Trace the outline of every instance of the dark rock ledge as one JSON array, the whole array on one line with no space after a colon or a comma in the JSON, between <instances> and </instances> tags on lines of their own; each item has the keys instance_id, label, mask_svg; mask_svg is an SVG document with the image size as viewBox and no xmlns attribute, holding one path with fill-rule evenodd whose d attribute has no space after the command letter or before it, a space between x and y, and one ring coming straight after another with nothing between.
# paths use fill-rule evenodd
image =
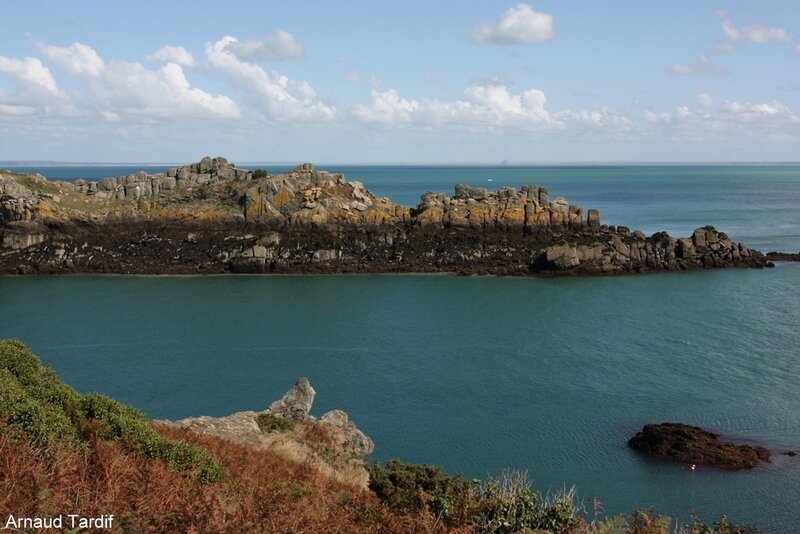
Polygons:
<instances>
[{"instance_id":1,"label":"dark rock ledge","mask_svg":"<svg viewBox=\"0 0 800 534\"><path fill-rule=\"evenodd\" d=\"M766 260L773 262L800 262L800 252L796 253L778 252L773 251L766 254Z\"/></svg>"},{"instance_id":2,"label":"dark rock ledge","mask_svg":"<svg viewBox=\"0 0 800 534\"><path fill-rule=\"evenodd\" d=\"M718 435L698 427L678 423L646 424L642 430L629 440L628 445L634 449L656 457L694 465L702 465L728 469L750 469L762 462L771 462L770 451L761 446L740 445L720 440Z\"/></svg>"}]
</instances>

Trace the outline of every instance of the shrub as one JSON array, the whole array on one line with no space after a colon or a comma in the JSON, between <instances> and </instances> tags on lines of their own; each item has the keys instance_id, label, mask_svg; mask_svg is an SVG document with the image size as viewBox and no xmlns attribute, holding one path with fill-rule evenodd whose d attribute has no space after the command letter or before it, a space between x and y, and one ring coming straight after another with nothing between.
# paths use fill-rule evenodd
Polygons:
<instances>
[{"instance_id":1,"label":"shrub","mask_svg":"<svg viewBox=\"0 0 800 534\"><path fill-rule=\"evenodd\" d=\"M256 179L264 178L268 176L268 174L266 170L261 168L258 168L253 171L253 178Z\"/></svg>"},{"instance_id":2,"label":"shrub","mask_svg":"<svg viewBox=\"0 0 800 534\"><path fill-rule=\"evenodd\" d=\"M515 533L525 528L532 528L539 524L537 520L540 512L538 505L539 498L537 494L532 491L526 474L522 472L510 472L506 471L498 478L488 480L479 487L477 497L478 503L475 532L482 534L496 534Z\"/></svg>"},{"instance_id":3,"label":"shrub","mask_svg":"<svg viewBox=\"0 0 800 534\"><path fill-rule=\"evenodd\" d=\"M82 396L69 386L60 381L53 370L42 366L40 360L21 343L13 340L2 340L0 344L0 415L6 422L29 435L35 445L50 453L62 445L87 446L96 438L121 442L127 449L141 452L145 457L163 460L176 471L186 473L207 483L215 482L221 474L221 466L207 451L183 442L172 442L151 428L145 415L108 397L96 394Z\"/></svg>"},{"instance_id":4,"label":"shrub","mask_svg":"<svg viewBox=\"0 0 800 534\"><path fill-rule=\"evenodd\" d=\"M294 427L294 423L291 421L282 417L279 417L269 413L261 413L256 418L256 422L262 433L281 432L285 432L290 430Z\"/></svg>"},{"instance_id":5,"label":"shrub","mask_svg":"<svg viewBox=\"0 0 800 534\"><path fill-rule=\"evenodd\" d=\"M400 512L422 512L427 508L448 525L458 525L467 523L473 485L458 474L450 475L439 466L407 464L396 460L389 460L384 467L379 462L370 467L370 475L369 486L381 500L387 503L391 509Z\"/></svg>"},{"instance_id":6,"label":"shrub","mask_svg":"<svg viewBox=\"0 0 800 534\"><path fill-rule=\"evenodd\" d=\"M70 419L63 411L52 405L38 402L29 395L16 378L8 369L0 368L0 413L9 425L13 425L30 435L36 445L45 448L51 448L60 442L78 444L78 437L75 428Z\"/></svg>"}]
</instances>

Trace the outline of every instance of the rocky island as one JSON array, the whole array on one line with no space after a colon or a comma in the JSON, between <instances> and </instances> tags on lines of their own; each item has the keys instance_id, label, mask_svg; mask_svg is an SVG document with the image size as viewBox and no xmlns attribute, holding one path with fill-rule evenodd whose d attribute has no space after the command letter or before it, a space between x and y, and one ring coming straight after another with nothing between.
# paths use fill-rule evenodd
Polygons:
<instances>
[{"instance_id":1,"label":"rocky island","mask_svg":"<svg viewBox=\"0 0 800 534\"><path fill-rule=\"evenodd\" d=\"M770 265L769 258L709 226L696 229L690 237L676 238L661 231L649 236L626 227L603 225L598 211L574 205L562 197L551 198L549 188L530 184L518 189L506 186L495 191L458 184L453 195L426 192L414 209L375 196L363 184L305 163L285 173L275 175L238 168L223 157L207 158L157 174L138 173L92 181L50 181L40 175L0 172L0 274L94 273L147 274L260 273L355 273L450 272L467 274L538 275L590 275L637 273L727 267L761 268Z\"/></svg>"},{"instance_id":2,"label":"rocky island","mask_svg":"<svg viewBox=\"0 0 800 534\"><path fill-rule=\"evenodd\" d=\"M760 462L770 462L771 452L764 447L721 441L719 435L695 426L671 422L645 425L627 444L633 449L660 458L695 465L703 465L727 469L750 469L757 466Z\"/></svg>"}]
</instances>

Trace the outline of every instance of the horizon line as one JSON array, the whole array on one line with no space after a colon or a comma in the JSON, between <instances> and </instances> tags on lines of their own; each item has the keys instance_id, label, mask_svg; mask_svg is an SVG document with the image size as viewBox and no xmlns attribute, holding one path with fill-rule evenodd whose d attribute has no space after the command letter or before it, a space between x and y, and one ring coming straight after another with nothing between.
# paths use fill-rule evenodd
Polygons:
<instances>
[{"instance_id":1,"label":"horizon line","mask_svg":"<svg viewBox=\"0 0 800 534\"><path fill-rule=\"evenodd\" d=\"M650 160L617 160L545 161L513 162L506 160L499 162L494 161L460 162L423 161L417 162L394 161L384 162L321 162L317 163L307 160L281 160L275 161L247 160L238 162L227 160L236 165L244 166L265 165L291 166L309 162L316 166L329 166L333 165L354 166L443 166L458 167L479 166L502 167L553 166L570 166L578 165L587 166L610 165L733 165L800 165L800 161L764 160L719 161L709 160L666 161ZM24 159L26 160L0 160L0 166L22 167L73 166L179 166L195 163L182 161L143 162L74 161Z\"/></svg>"}]
</instances>

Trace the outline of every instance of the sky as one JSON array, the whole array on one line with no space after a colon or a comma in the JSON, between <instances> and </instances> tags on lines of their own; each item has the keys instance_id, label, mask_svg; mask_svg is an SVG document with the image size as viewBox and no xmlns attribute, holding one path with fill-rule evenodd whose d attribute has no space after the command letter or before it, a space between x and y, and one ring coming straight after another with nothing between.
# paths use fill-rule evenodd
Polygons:
<instances>
[{"instance_id":1,"label":"sky","mask_svg":"<svg viewBox=\"0 0 800 534\"><path fill-rule=\"evenodd\" d=\"M796 0L667 2L562 0L512 1L360 1L110 2L70 1L8 1L3 6L4 31L0 35L0 159L112 162L190 162L207 155L222 155L235 162L413 163L694 162L800 161L800 9Z\"/></svg>"}]
</instances>

